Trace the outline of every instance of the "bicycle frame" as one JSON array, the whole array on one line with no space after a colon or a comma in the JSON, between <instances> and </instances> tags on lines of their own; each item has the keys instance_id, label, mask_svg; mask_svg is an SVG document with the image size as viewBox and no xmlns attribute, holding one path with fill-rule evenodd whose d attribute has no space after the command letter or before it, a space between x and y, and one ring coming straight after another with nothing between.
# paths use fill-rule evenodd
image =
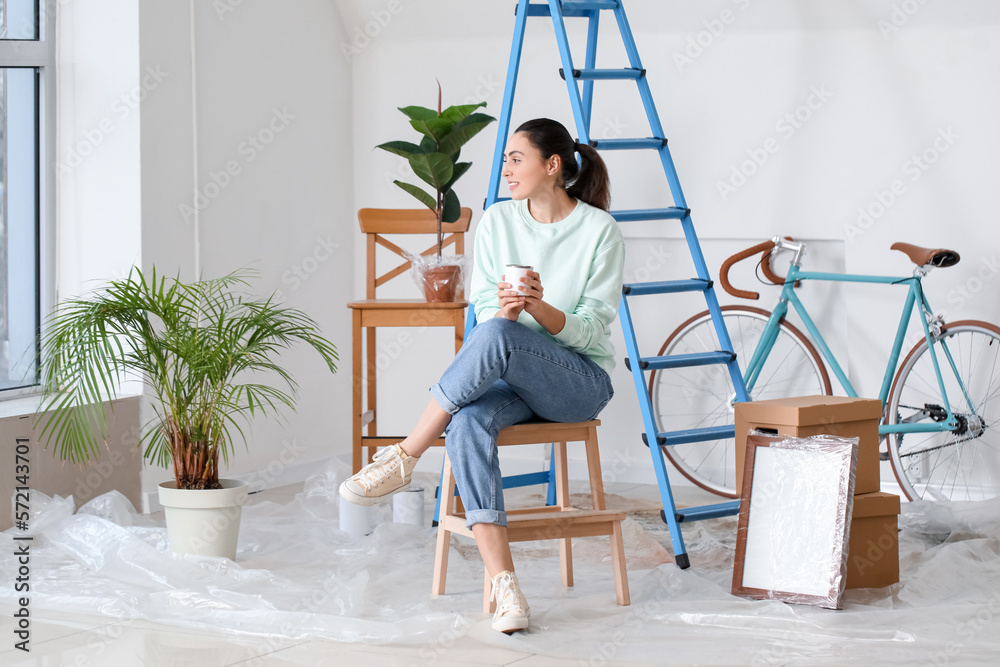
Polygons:
<instances>
[{"instance_id":1,"label":"bicycle frame","mask_svg":"<svg viewBox=\"0 0 1000 667\"><path fill-rule=\"evenodd\" d=\"M932 312L922 289L922 278L926 271L919 267L911 277L891 277L802 271L799 265L800 249L789 268L779 301L773 310L745 372L746 390L751 393L766 360L776 340L781 320L787 315L789 303L801 319L810 337L848 395L854 397L859 396L795 291L796 282L808 280L881 284L909 284L908 293L884 375L879 395L884 411L893 379L898 365L907 327L916 304L920 303L921 315L920 320L928 346L947 418L941 421L928 423L901 423L889 425L883 424L879 426L879 434L950 431L959 427L959 421L950 408L935 346L939 344L964 394L971 413L976 412L946 342L938 337L939 331L932 332L928 319Z\"/></svg>"}]
</instances>

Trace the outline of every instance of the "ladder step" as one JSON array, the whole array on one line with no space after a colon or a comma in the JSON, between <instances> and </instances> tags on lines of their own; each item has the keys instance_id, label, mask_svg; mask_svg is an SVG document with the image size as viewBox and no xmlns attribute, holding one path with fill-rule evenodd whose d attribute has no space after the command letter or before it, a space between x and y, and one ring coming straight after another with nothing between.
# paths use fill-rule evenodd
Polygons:
<instances>
[{"instance_id":1,"label":"ladder step","mask_svg":"<svg viewBox=\"0 0 1000 667\"><path fill-rule=\"evenodd\" d=\"M693 429L657 434L657 441L660 446L667 446L720 439L733 438L735 434L735 425L727 425L697 429ZM643 433L641 437L644 443L648 445L647 435Z\"/></svg>"},{"instance_id":2,"label":"ladder step","mask_svg":"<svg viewBox=\"0 0 1000 667\"><path fill-rule=\"evenodd\" d=\"M727 502L703 506L683 508L678 508L675 512L675 516L678 522L703 520L735 515L739 513L740 507L740 500L736 500Z\"/></svg>"},{"instance_id":3,"label":"ladder step","mask_svg":"<svg viewBox=\"0 0 1000 667\"><path fill-rule=\"evenodd\" d=\"M613 10L618 8L619 4L618 0L564 0L562 4L562 14L566 17L585 17L595 10ZM528 4L528 16L551 16L549 5L547 4Z\"/></svg>"},{"instance_id":4,"label":"ladder step","mask_svg":"<svg viewBox=\"0 0 1000 667\"><path fill-rule=\"evenodd\" d=\"M692 367L717 364L728 364L736 359L735 353L724 351L709 352L640 358L639 365L642 370L653 370ZM626 357L626 367L631 371L631 361Z\"/></svg>"},{"instance_id":5,"label":"ladder step","mask_svg":"<svg viewBox=\"0 0 1000 667\"><path fill-rule=\"evenodd\" d=\"M623 294L629 296L651 295L660 294L705 291L713 287L713 280L687 279L685 280L678 280L654 282L638 283L623 285Z\"/></svg>"},{"instance_id":6,"label":"ladder step","mask_svg":"<svg viewBox=\"0 0 1000 667\"><path fill-rule=\"evenodd\" d=\"M602 140L591 140L590 145L595 148L601 150L627 150L650 149L658 150L667 145L667 140L664 138L628 138L624 139Z\"/></svg>"},{"instance_id":7,"label":"ladder step","mask_svg":"<svg viewBox=\"0 0 1000 667\"><path fill-rule=\"evenodd\" d=\"M619 222L671 219L682 219L690 215L690 209L673 207L658 209L636 209L613 211L610 214Z\"/></svg>"},{"instance_id":8,"label":"ladder step","mask_svg":"<svg viewBox=\"0 0 1000 667\"><path fill-rule=\"evenodd\" d=\"M577 69L573 68L572 75L575 79L584 80L637 80L646 76L646 69L627 68L615 69ZM565 73L562 67L559 71L561 77L565 80Z\"/></svg>"}]
</instances>

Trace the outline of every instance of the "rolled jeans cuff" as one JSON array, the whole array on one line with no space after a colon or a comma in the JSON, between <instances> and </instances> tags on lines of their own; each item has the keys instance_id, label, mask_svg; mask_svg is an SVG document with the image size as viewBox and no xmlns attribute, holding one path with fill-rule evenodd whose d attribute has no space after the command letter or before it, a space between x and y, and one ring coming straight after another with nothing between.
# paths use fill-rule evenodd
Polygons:
<instances>
[{"instance_id":1,"label":"rolled jeans cuff","mask_svg":"<svg viewBox=\"0 0 1000 667\"><path fill-rule=\"evenodd\" d=\"M460 410L460 406L457 405L445 396L440 386L440 383L435 383L429 390L432 396L437 402L441 408L451 415L455 414Z\"/></svg>"},{"instance_id":2,"label":"rolled jeans cuff","mask_svg":"<svg viewBox=\"0 0 1000 667\"><path fill-rule=\"evenodd\" d=\"M507 526L507 515L505 511L500 511L488 509L476 509L466 511L466 525L470 530L474 524L485 523L495 524L501 526Z\"/></svg>"}]
</instances>

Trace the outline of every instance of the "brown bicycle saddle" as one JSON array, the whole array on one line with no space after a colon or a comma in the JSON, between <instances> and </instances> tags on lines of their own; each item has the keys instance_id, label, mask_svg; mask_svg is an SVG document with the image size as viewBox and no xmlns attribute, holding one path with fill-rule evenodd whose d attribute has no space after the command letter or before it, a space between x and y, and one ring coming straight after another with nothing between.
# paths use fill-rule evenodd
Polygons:
<instances>
[{"instance_id":1,"label":"brown bicycle saddle","mask_svg":"<svg viewBox=\"0 0 1000 667\"><path fill-rule=\"evenodd\" d=\"M906 254L916 265L921 266L929 265L940 268L950 267L956 264L960 261L960 255L955 251L941 248L935 249L931 249L901 242L892 244L891 249L900 251Z\"/></svg>"}]
</instances>

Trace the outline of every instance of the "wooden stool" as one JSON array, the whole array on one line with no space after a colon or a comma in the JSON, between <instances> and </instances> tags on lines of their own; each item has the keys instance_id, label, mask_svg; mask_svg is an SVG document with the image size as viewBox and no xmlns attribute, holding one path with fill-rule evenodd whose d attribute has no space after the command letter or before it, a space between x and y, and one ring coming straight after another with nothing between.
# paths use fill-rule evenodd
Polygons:
<instances>
[{"instance_id":1,"label":"wooden stool","mask_svg":"<svg viewBox=\"0 0 1000 667\"><path fill-rule=\"evenodd\" d=\"M624 512L606 510L596 430L600 420L577 423L529 422L515 425L501 430L497 442L498 446L554 442L557 505L508 510L508 538L511 543L547 539L559 539L561 579L564 586L573 586L572 537L609 536L617 603L622 606L630 604L621 522L626 516ZM455 479L446 452L444 463L443 482L440 489L441 504L432 591L435 596L444 595L451 533L473 537L472 531L466 527L464 512L456 512ZM566 442L585 442L590 483L592 509L578 509L570 506L567 473ZM491 602L491 579L487 570L484 583L484 612L491 613L496 605Z\"/></svg>"}]
</instances>

